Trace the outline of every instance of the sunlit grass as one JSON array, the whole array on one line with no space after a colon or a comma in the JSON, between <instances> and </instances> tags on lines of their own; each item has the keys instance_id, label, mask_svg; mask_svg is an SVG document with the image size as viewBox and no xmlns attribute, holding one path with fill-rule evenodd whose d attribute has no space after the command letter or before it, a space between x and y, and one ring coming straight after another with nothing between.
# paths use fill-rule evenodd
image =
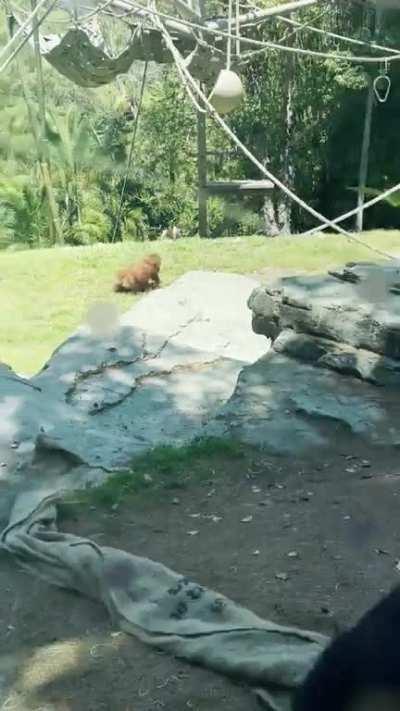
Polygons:
<instances>
[{"instance_id":1,"label":"sunlit grass","mask_svg":"<svg viewBox=\"0 0 400 711\"><path fill-rule=\"evenodd\" d=\"M0 359L9 364L18 372L30 374L36 372L44 363L58 344L70 334L82 321L90 304L97 300L113 301L123 310L129 308L137 297L112 293L113 274L117 269L151 251L158 251L162 257L162 281L165 286L189 270L216 270L249 274L268 268L314 271L321 271L349 260L377 260L374 254L342 237L329 235L309 238L281 238L272 240L261 237L210 240L188 239L171 242L147 243L126 243L114 245L97 245L92 247L34 250L26 252L0 252ZM400 232L369 232L362 237L366 242L393 253L400 254Z\"/></svg>"}]
</instances>

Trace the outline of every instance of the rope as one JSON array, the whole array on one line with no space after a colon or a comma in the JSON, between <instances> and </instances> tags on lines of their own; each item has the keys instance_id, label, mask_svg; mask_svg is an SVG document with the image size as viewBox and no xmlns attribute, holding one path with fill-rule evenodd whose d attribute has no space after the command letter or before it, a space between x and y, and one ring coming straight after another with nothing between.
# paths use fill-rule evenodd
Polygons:
<instances>
[{"instance_id":1,"label":"rope","mask_svg":"<svg viewBox=\"0 0 400 711\"><path fill-rule=\"evenodd\" d=\"M400 192L400 183L399 183L370 200L363 205L363 210L367 209L384 200L391 195L397 192ZM332 221L335 225L346 220L355 215L359 210L358 206L348 212L341 215ZM327 222L323 222L322 224L302 234L305 236L310 236L325 229L330 226ZM380 252L391 258L395 258L391 255L387 254Z\"/></svg>"},{"instance_id":2,"label":"rope","mask_svg":"<svg viewBox=\"0 0 400 711\"><path fill-rule=\"evenodd\" d=\"M183 72L191 86L198 95L212 116L230 138L259 170L289 197L312 216L316 217L320 214L308 205L291 190L288 188L267 169L258 160L244 145L215 110L208 100L187 69L180 53L175 46L167 29L162 24L158 17L157 23L170 47L170 50L173 55L176 64L180 64ZM353 242L389 260L396 259L393 255L367 244L357 237L339 228L337 223L357 212L357 208L346 215L332 221L325 218L323 219L324 227L332 227ZM366 208L400 189L400 184L385 192L382 196L372 200L364 206ZM319 227L317 229L313 231L319 231Z\"/></svg>"},{"instance_id":3,"label":"rope","mask_svg":"<svg viewBox=\"0 0 400 711\"><path fill-rule=\"evenodd\" d=\"M147 74L148 64L146 60L144 67L137 110L135 120L131 141L126 170L120 196L120 200L112 237L111 242L115 241L116 234L120 224L122 213L123 203L128 177L132 162L138 127L140 114L143 98Z\"/></svg>"},{"instance_id":4,"label":"rope","mask_svg":"<svg viewBox=\"0 0 400 711\"><path fill-rule=\"evenodd\" d=\"M241 36L240 40L242 44L247 44L252 46L284 51L296 54L325 59L332 59L338 61L344 61L356 64L381 64L386 61L389 63L400 60L400 53L391 56L369 57L356 56L345 54L341 54L334 52L322 52L314 50L309 50L296 46L284 45L274 42L257 40ZM212 34L222 38L227 38L236 39L236 35L230 32L179 18L179 22L193 29L197 29L207 34ZM145 14L151 16L174 21L177 19L168 14L152 9L145 9L133 0L125 0L126 5L139 9Z\"/></svg>"},{"instance_id":5,"label":"rope","mask_svg":"<svg viewBox=\"0 0 400 711\"><path fill-rule=\"evenodd\" d=\"M309 206L290 189L286 186L267 169L251 152L240 140L216 111L194 79L186 67L182 56L173 43L169 32L157 17L154 23L163 34L172 54L176 64L180 64L181 68L185 75L192 89L199 97L211 115L229 137L249 160L270 180L290 198L317 219L320 220L322 215ZM325 218L322 218L325 221L332 227L349 238L351 238L351 235Z\"/></svg>"},{"instance_id":6,"label":"rope","mask_svg":"<svg viewBox=\"0 0 400 711\"><path fill-rule=\"evenodd\" d=\"M89 12L85 15L79 16L77 18L78 23L81 25L85 23L93 17L97 15L102 13L107 7L113 4L114 0L105 0L105 2L99 5L94 9ZM71 25L70 19L61 18L51 19L56 25L66 25L69 27L75 26L75 24ZM21 14L26 15L26 11L25 11L17 7L16 12L21 12ZM11 4L11 7L15 8L15 4Z\"/></svg>"},{"instance_id":7,"label":"rope","mask_svg":"<svg viewBox=\"0 0 400 711\"><path fill-rule=\"evenodd\" d=\"M295 36L303 29L307 26L307 22L299 23L299 26L295 28L292 32L285 32L284 36L279 40L279 44L282 44L289 39ZM257 55L263 54L265 51L265 49L260 49L246 53L246 58L245 62L246 64L250 61ZM330 11L330 7L323 9L317 16L314 21L318 21L324 18L326 14ZM257 10L258 8L254 3L250 2L248 3Z\"/></svg>"},{"instance_id":8,"label":"rope","mask_svg":"<svg viewBox=\"0 0 400 711\"><path fill-rule=\"evenodd\" d=\"M236 15L235 19L236 25L236 50L237 60L239 59L240 53L240 0L236 0Z\"/></svg>"},{"instance_id":9,"label":"rope","mask_svg":"<svg viewBox=\"0 0 400 711\"><path fill-rule=\"evenodd\" d=\"M378 64L386 61L389 62L400 60L400 52L391 56L371 57L355 57L351 55L328 52L321 52L314 50L309 50L296 46L285 45L273 42L256 40L241 36L240 39L241 43L265 49L279 50L306 56L325 59L332 59L336 61L344 61L359 64ZM210 27L179 18L179 22L183 25L203 32L232 40L237 39L237 35L223 30ZM146 9L131 0L125 0L126 4L141 11L142 13L155 16L172 21L177 21L174 16L152 9ZM3 66L0 66L0 72L4 70L17 53L16 51ZM17 51L19 51L32 34L32 30L20 46ZM50 8L42 19L48 14L58 0L53 0ZM9 42L0 54L0 58L4 55L5 51L9 49ZM44 4L47 0L41 0L35 11ZM26 27L32 17L32 13L23 25ZM21 33L21 26L14 38ZM393 52L393 49L385 49L385 51ZM326 33L322 29L321 32Z\"/></svg>"},{"instance_id":10,"label":"rope","mask_svg":"<svg viewBox=\"0 0 400 711\"><path fill-rule=\"evenodd\" d=\"M42 7L42 6L46 4L47 0L41 0L36 7L29 15L26 21L20 26L18 30L10 39L5 46L0 52L0 61L3 57L9 50L19 36L22 35L25 30L31 22L36 16Z\"/></svg>"},{"instance_id":11,"label":"rope","mask_svg":"<svg viewBox=\"0 0 400 711\"><path fill-rule=\"evenodd\" d=\"M46 18L59 0L53 0L49 6L44 12L41 18L33 25L31 24L30 30L24 36L20 43L0 67L0 74L4 71L17 55L19 52ZM6 45L0 53L0 61L14 42L15 38L25 31L27 25L27 21L20 26L18 30L12 38ZM40 2L30 16L35 18L37 14L38 8L42 7L47 0L42 0Z\"/></svg>"}]
</instances>

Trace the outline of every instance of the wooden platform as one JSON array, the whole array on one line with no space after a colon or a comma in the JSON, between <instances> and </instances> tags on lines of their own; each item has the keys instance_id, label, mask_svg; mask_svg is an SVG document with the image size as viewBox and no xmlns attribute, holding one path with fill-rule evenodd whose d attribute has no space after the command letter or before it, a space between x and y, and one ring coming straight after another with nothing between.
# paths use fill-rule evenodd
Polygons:
<instances>
[{"instance_id":1,"label":"wooden platform","mask_svg":"<svg viewBox=\"0 0 400 711\"><path fill-rule=\"evenodd\" d=\"M209 194L241 193L256 192L267 192L273 189L274 185L270 180L249 180L245 181L241 180L233 180L231 181L225 181L207 182L203 189Z\"/></svg>"}]
</instances>

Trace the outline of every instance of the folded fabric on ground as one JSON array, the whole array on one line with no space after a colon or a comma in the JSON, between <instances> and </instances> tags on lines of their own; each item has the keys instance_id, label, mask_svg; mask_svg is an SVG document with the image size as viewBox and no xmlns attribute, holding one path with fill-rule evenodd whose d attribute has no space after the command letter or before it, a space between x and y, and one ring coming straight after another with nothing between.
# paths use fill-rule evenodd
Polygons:
<instances>
[{"instance_id":1,"label":"folded fabric on ground","mask_svg":"<svg viewBox=\"0 0 400 711\"><path fill-rule=\"evenodd\" d=\"M116 626L146 643L162 649L173 655L245 682L255 690L260 687L260 697L269 709L282 711L290 708L290 691L299 684L328 641L326 637L316 633L278 625L263 619L228 599L176 573L157 562L109 547L100 547L90 540L58 531L57 526L57 505L61 498L37 490L21 494L16 500L8 525L1 535L1 544L23 567L51 584L76 591L104 604Z\"/></svg>"}]
</instances>

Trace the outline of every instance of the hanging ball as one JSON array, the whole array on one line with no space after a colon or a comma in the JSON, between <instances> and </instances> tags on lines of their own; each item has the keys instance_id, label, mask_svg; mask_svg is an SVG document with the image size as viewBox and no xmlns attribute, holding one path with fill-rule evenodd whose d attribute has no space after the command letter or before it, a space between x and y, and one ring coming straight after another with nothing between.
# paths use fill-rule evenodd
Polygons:
<instances>
[{"instance_id":1,"label":"hanging ball","mask_svg":"<svg viewBox=\"0 0 400 711\"><path fill-rule=\"evenodd\" d=\"M244 97L245 91L240 78L235 72L225 69L220 71L213 89L210 95L209 100L216 111L221 115L229 113L240 106Z\"/></svg>"}]
</instances>

